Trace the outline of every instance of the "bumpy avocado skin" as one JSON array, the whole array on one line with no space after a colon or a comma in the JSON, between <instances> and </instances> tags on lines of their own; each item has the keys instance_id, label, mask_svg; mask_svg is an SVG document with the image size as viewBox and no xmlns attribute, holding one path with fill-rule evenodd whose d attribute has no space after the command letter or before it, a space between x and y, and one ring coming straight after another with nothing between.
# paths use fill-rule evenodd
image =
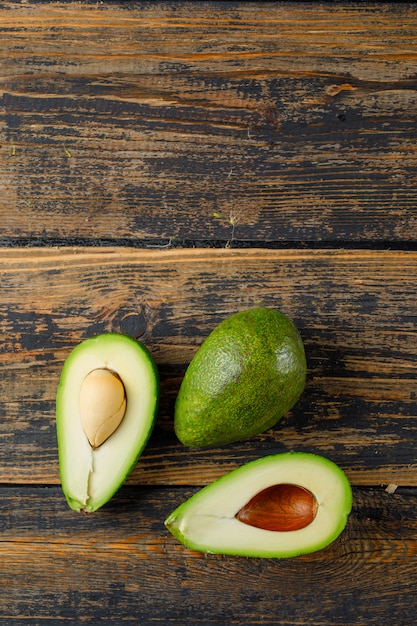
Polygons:
<instances>
[{"instance_id":1,"label":"bumpy avocado skin","mask_svg":"<svg viewBox=\"0 0 417 626\"><path fill-rule=\"evenodd\" d=\"M295 404L304 389L306 376L306 359L302 339L293 322L281 311L261 307L242 311L226 319L208 336L195 355L187 369L176 400L174 424L177 437L186 446L211 447L245 439L268 430Z\"/></svg>"}]
</instances>

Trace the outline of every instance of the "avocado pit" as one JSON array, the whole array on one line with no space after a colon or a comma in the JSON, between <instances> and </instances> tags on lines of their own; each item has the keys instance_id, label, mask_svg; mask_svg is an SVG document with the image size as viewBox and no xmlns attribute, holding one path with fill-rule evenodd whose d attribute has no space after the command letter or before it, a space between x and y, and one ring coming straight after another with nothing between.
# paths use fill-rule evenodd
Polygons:
<instances>
[{"instance_id":1,"label":"avocado pit","mask_svg":"<svg viewBox=\"0 0 417 626\"><path fill-rule=\"evenodd\" d=\"M125 387L119 375L115 372L107 368L97 368L88 373L82 383L79 396L79 408L82 425L91 447L95 449L99 447L114 433L121 423L125 415L127 403Z\"/></svg>"},{"instance_id":2,"label":"avocado pit","mask_svg":"<svg viewBox=\"0 0 417 626\"><path fill-rule=\"evenodd\" d=\"M300 530L310 525L317 515L318 503L314 494L304 487L294 484L283 483L270 486L257 493L234 516L240 521L251 526L266 530L278 532L286 532Z\"/></svg>"}]
</instances>

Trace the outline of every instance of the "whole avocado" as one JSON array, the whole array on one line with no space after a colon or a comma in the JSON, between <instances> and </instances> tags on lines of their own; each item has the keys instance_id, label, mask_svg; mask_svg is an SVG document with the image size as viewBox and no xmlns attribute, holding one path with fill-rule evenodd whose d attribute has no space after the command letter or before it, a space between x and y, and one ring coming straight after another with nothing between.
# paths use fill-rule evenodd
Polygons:
<instances>
[{"instance_id":1,"label":"whole avocado","mask_svg":"<svg viewBox=\"0 0 417 626\"><path fill-rule=\"evenodd\" d=\"M245 439L268 430L295 404L304 389L306 376L306 360L303 342L299 333L293 322L279 310L261 307L241 311L222 321L210 334L197 351L187 369L176 400L174 423L176 435L183 444L188 446L211 447Z\"/></svg>"}]
</instances>

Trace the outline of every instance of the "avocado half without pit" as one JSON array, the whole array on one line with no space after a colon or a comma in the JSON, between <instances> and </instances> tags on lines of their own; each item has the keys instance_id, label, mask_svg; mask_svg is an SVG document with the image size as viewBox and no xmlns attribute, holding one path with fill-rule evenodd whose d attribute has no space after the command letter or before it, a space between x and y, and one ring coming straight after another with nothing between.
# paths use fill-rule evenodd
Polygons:
<instances>
[{"instance_id":1,"label":"avocado half without pit","mask_svg":"<svg viewBox=\"0 0 417 626\"><path fill-rule=\"evenodd\" d=\"M342 470L330 460L314 454L299 452L290 452L265 457L251 462L229 473L202 489L181 505L166 519L165 524L169 531L188 548L202 552L257 557L292 557L317 551L332 543L345 528L352 504L352 492L348 479Z\"/></svg>"},{"instance_id":2,"label":"avocado half without pit","mask_svg":"<svg viewBox=\"0 0 417 626\"><path fill-rule=\"evenodd\" d=\"M57 392L56 405L56 421L61 485L69 505L74 510L92 512L104 505L116 492L127 477L144 448L153 429L158 404L159 382L157 369L152 357L143 344L128 336L109 333L90 338L76 346L68 357L63 367Z\"/></svg>"}]
</instances>

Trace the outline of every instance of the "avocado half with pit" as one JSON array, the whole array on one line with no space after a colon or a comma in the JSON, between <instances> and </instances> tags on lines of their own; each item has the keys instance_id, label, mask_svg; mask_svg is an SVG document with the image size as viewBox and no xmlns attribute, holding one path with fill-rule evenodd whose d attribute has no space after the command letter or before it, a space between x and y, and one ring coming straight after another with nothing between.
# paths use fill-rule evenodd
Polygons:
<instances>
[{"instance_id":1,"label":"avocado half with pit","mask_svg":"<svg viewBox=\"0 0 417 626\"><path fill-rule=\"evenodd\" d=\"M202 552L255 557L292 557L320 550L335 540L345 528L352 504L352 491L348 480L342 469L328 459L314 454L299 452L290 452L265 457L251 462L225 475L202 489L181 505L166 519L165 524L169 531L188 548Z\"/></svg>"},{"instance_id":2,"label":"avocado half with pit","mask_svg":"<svg viewBox=\"0 0 417 626\"><path fill-rule=\"evenodd\" d=\"M88 339L76 346L66 360L62 370L56 398L56 421L61 485L69 505L74 510L92 512L104 505L114 494L124 482L144 448L153 429L157 410L159 390L159 379L156 366L150 353L139 341L125 335L109 333Z\"/></svg>"}]
</instances>

